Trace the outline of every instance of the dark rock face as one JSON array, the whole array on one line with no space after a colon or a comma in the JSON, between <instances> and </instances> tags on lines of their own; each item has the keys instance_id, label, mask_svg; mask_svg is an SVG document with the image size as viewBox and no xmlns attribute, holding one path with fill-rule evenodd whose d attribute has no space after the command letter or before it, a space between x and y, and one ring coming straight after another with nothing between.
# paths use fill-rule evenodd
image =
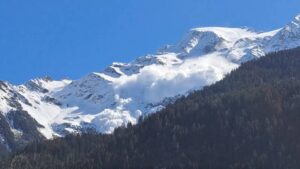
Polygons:
<instances>
[{"instance_id":1,"label":"dark rock face","mask_svg":"<svg viewBox=\"0 0 300 169\"><path fill-rule=\"evenodd\" d=\"M26 83L26 85L29 89L33 91L37 91L43 93L45 93L50 92L48 90L40 86L32 81L30 81Z\"/></svg>"},{"instance_id":2,"label":"dark rock face","mask_svg":"<svg viewBox=\"0 0 300 169\"><path fill-rule=\"evenodd\" d=\"M11 129L9 124L5 116L1 113L0 114L0 152L7 152L11 150L10 146L11 147L15 147L16 146L14 140L14 134Z\"/></svg>"},{"instance_id":3,"label":"dark rock face","mask_svg":"<svg viewBox=\"0 0 300 169\"><path fill-rule=\"evenodd\" d=\"M6 82L0 81L0 90L4 91L5 93L5 88L7 88L7 85L4 83Z\"/></svg>"},{"instance_id":4,"label":"dark rock face","mask_svg":"<svg viewBox=\"0 0 300 169\"><path fill-rule=\"evenodd\" d=\"M12 122L10 124L13 128L22 132L22 135L16 140L18 144L17 148L18 147L23 146L30 142L34 140L40 140L44 138L40 132L39 133L38 128L43 128L43 126L38 123L25 111L12 111L8 113L7 118L9 122Z\"/></svg>"},{"instance_id":5,"label":"dark rock face","mask_svg":"<svg viewBox=\"0 0 300 169\"><path fill-rule=\"evenodd\" d=\"M56 99L52 97L48 96L45 96L42 100L42 101L46 101L45 102L54 104L60 106L63 104L61 103Z\"/></svg>"},{"instance_id":6,"label":"dark rock face","mask_svg":"<svg viewBox=\"0 0 300 169\"><path fill-rule=\"evenodd\" d=\"M8 112L5 117L1 112L0 115L0 156L23 147L29 143L33 141L36 141L45 139L38 130L38 128L43 128L43 126L42 126L35 121L26 111L20 110L15 110L17 111L12 111Z\"/></svg>"}]
</instances>

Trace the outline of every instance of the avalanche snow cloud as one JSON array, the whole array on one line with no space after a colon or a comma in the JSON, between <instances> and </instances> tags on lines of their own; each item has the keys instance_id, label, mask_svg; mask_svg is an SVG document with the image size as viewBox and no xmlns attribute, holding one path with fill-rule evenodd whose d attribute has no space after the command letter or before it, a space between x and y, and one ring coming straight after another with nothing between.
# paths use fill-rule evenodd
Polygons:
<instances>
[{"instance_id":1,"label":"avalanche snow cloud","mask_svg":"<svg viewBox=\"0 0 300 169\"><path fill-rule=\"evenodd\" d=\"M227 74L238 67L241 63L261 57L268 53L284 49L300 46L300 16L297 16L283 28L269 32L259 33L247 29L214 27L192 29L187 34L177 45L168 45L164 47L155 54L141 57L129 63L114 63L101 72L94 72L78 80L64 80L58 81L42 78L32 80L23 85L16 86L4 81L0 91L0 111L5 117L11 110L24 110L40 124L37 128L47 139L56 136L62 136L68 133L80 132L93 129L99 132L110 133L117 127L130 122L135 124L140 116L156 112L180 96L185 95L194 90L198 90L205 86L220 80ZM18 133L23 133L11 125L11 129Z\"/></svg>"},{"instance_id":2,"label":"avalanche snow cloud","mask_svg":"<svg viewBox=\"0 0 300 169\"><path fill-rule=\"evenodd\" d=\"M168 98L187 93L188 91L198 89L202 86L210 84L223 78L224 74L237 67L239 65L232 63L228 62L227 60L221 57L208 55L199 58L187 59L176 64L153 65L148 66L140 70L140 73L129 76L125 76L121 78L116 81L116 93L120 96L124 98L130 98L134 99L134 102L141 101L148 104L161 102L163 98ZM219 60L218 63L214 61Z\"/></svg>"}]
</instances>

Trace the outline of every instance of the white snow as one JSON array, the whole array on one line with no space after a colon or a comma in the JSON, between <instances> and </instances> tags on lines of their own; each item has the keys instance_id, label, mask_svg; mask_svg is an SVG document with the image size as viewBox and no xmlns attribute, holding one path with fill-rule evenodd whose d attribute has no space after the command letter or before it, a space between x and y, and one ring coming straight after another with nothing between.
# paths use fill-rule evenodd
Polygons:
<instances>
[{"instance_id":1,"label":"white snow","mask_svg":"<svg viewBox=\"0 0 300 169\"><path fill-rule=\"evenodd\" d=\"M63 136L64 132L77 133L82 129L91 127L96 129L98 132L111 133L118 126L125 125L129 122L135 124L140 116L155 112L161 110L168 103L179 96L185 95L194 90L198 90L205 86L210 85L224 78L225 75L238 68L241 63L263 56L270 52L300 46L300 14L293 21L283 28L268 32L258 33L248 29L215 27L197 28L190 30L184 38L177 45L165 47L156 54L143 56L129 63L114 63L106 69L101 72L95 72L81 78L82 79L72 81L68 80L54 81L47 79L36 79L31 81L25 85L16 86L8 85L10 89L0 90L0 111L4 113L15 108L8 105L7 100L11 99L14 92L19 94L16 101L21 104L23 110L27 111L37 122L45 127L38 128L44 136L48 138L55 136ZM24 100L28 100L29 104Z\"/></svg>"},{"instance_id":2,"label":"white snow","mask_svg":"<svg viewBox=\"0 0 300 169\"><path fill-rule=\"evenodd\" d=\"M139 102L148 104L153 103L157 103L161 102L163 98L173 97L179 94L180 95L186 94L189 90L195 90L200 88L203 86L211 84L217 81L222 79L226 73L230 72L232 69L237 68L238 65L230 62L217 54L208 54L199 58L187 59L182 63L174 65L154 65L148 66L140 70L140 73L134 75L128 76L124 76L120 78L115 81L115 91L120 97L125 98L131 98L134 103L138 103ZM218 62L214 61L218 60Z\"/></svg>"}]
</instances>

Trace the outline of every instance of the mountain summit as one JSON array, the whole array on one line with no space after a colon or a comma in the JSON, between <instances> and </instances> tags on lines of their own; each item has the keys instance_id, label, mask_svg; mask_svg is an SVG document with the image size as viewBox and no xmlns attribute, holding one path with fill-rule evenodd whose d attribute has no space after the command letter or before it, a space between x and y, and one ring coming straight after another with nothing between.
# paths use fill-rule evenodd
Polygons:
<instances>
[{"instance_id":1,"label":"mountain summit","mask_svg":"<svg viewBox=\"0 0 300 169\"><path fill-rule=\"evenodd\" d=\"M25 143L31 140L30 138L48 139L70 133L84 132L88 130L93 130L104 133L111 133L116 127L130 123L135 124L140 116L146 115L157 112L179 97L223 79L226 74L239 67L241 63L264 56L269 53L300 46L300 14L295 19L281 29L268 32L260 33L240 28L227 28L217 27L197 28L190 30L184 38L176 45L167 45L155 54L141 57L129 63L114 63L101 72L94 72L78 80L66 80L56 81L49 78L42 78L31 80L25 84L16 86L6 82L0 82L0 118L3 122L0 126L0 143L4 149L10 150L15 148L16 143ZM20 118L30 122L26 125L20 125Z\"/></svg>"}]
</instances>

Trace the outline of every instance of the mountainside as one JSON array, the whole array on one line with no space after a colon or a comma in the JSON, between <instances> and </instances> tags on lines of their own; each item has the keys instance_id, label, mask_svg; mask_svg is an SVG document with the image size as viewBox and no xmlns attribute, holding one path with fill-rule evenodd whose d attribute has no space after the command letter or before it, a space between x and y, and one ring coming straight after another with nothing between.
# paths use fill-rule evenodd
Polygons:
<instances>
[{"instance_id":1,"label":"mountainside","mask_svg":"<svg viewBox=\"0 0 300 169\"><path fill-rule=\"evenodd\" d=\"M241 63L263 56L268 53L300 46L300 16L296 16L294 20L281 29L269 32L259 33L246 29L213 27L192 29L177 45L164 47L155 54L141 57L129 63L114 63L103 71L92 73L78 80L69 80L55 81L49 78L34 79L22 85L16 86L4 81L0 83L0 116L3 123L0 129L0 144L8 150L13 149L18 142L28 142L35 138L41 139L62 136L66 134L92 130L103 133L110 133L118 126L125 125L129 122L135 124L140 116L150 114L158 111L182 96L223 79L226 74L239 67ZM19 125L14 120L22 117L29 124L25 126Z\"/></svg>"},{"instance_id":2,"label":"mountainside","mask_svg":"<svg viewBox=\"0 0 300 169\"><path fill-rule=\"evenodd\" d=\"M200 91L194 92L185 97L180 98L173 104L168 105L164 110L140 120L138 124L134 126L130 124L126 127L116 129L112 135L102 135L86 134L33 143L15 155L4 164L0 165L4 169L22 169L26 168L35 169L43 168L48 169L93 169L104 168L108 169L121 168L125 169L144 168L165 168L226 169L252 169L269 168L276 169L299 168L300 144L300 113L300 48L292 50L277 52L257 60L246 63L219 82Z\"/></svg>"}]
</instances>

